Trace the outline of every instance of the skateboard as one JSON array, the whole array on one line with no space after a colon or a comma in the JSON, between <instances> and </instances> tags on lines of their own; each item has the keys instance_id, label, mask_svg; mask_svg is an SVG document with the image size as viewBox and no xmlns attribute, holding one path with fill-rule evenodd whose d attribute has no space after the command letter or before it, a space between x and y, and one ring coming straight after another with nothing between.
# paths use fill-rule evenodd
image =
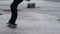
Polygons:
<instances>
[{"instance_id":1,"label":"skateboard","mask_svg":"<svg viewBox=\"0 0 60 34\"><path fill-rule=\"evenodd\" d=\"M7 27L12 28L17 28L17 24L13 24L15 25L8 23L7 22Z\"/></svg>"}]
</instances>

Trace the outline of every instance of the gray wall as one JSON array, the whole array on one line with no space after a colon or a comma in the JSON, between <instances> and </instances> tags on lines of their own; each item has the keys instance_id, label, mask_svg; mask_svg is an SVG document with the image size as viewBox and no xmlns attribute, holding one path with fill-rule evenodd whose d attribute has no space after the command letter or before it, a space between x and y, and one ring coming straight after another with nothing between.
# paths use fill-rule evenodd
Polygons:
<instances>
[{"instance_id":1,"label":"gray wall","mask_svg":"<svg viewBox=\"0 0 60 34\"><path fill-rule=\"evenodd\" d=\"M46 0L44 1L49 1L60 2L60 0Z\"/></svg>"}]
</instances>

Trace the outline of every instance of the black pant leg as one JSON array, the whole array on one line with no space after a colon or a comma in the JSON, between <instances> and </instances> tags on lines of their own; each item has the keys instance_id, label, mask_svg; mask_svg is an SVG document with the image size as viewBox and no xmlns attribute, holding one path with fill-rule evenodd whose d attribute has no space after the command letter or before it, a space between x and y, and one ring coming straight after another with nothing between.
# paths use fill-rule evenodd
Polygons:
<instances>
[{"instance_id":1,"label":"black pant leg","mask_svg":"<svg viewBox=\"0 0 60 34\"><path fill-rule=\"evenodd\" d=\"M11 19L10 17L9 23L14 24L15 24L15 22L17 18L17 8L18 4L22 2L24 0L14 0L10 7L11 9L11 14L12 12L11 17Z\"/></svg>"}]
</instances>

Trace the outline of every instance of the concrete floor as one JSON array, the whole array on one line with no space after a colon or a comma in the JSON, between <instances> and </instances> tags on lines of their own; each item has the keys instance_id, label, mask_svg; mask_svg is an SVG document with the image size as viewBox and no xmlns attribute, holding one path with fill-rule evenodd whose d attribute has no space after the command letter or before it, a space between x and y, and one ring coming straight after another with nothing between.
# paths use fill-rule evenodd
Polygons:
<instances>
[{"instance_id":1,"label":"concrete floor","mask_svg":"<svg viewBox=\"0 0 60 34\"><path fill-rule=\"evenodd\" d=\"M18 10L19 9L23 11L18 11L18 18L16 22L18 25L16 29L9 28L5 25L8 25L6 24L10 18L11 13L10 12L2 11L5 9L11 9L9 7L10 3L11 2L7 3L7 0L5 4L3 3L2 2L4 1L1 2L0 7L0 13L4 14L2 15L0 15L0 34L60 34L60 21L56 20L59 19L60 19L60 2L51 1L47 1L43 0L44 1L40 0L42 1L34 1L36 4L36 8L31 8L33 9L27 8L26 7L28 2L27 1L25 5L25 2L23 2L18 6ZM31 2L33 2L32 0ZM57 0L57 1L58 1L59 0Z\"/></svg>"},{"instance_id":2,"label":"concrete floor","mask_svg":"<svg viewBox=\"0 0 60 34\"><path fill-rule=\"evenodd\" d=\"M60 18L56 16L52 16L47 14L43 14L31 12L25 12L23 11L18 13L18 18L16 22L16 24L18 24L16 29L14 29L7 27L7 24L6 24L10 18L10 15L12 14L6 14L0 15L0 34L60 34L60 22L56 19L58 19Z\"/></svg>"}]
</instances>

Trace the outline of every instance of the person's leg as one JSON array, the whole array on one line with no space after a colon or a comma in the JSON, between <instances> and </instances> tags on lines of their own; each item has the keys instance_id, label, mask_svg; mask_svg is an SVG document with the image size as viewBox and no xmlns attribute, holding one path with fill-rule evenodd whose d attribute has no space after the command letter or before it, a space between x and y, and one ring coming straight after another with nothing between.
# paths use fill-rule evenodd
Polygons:
<instances>
[{"instance_id":1,"label":"person's leg","mask_svg":"<svg viewBox=\"0 0 60 34\"><path fill-rule=\"evenodd\" d=\"M12 12L11 19L9 21L10 24L15 24L15 22L17 18L17 8L18 4L22 2L24 0L14 0L10 7L11 9L11 14Z\"/></svg>"}]
</instances>

